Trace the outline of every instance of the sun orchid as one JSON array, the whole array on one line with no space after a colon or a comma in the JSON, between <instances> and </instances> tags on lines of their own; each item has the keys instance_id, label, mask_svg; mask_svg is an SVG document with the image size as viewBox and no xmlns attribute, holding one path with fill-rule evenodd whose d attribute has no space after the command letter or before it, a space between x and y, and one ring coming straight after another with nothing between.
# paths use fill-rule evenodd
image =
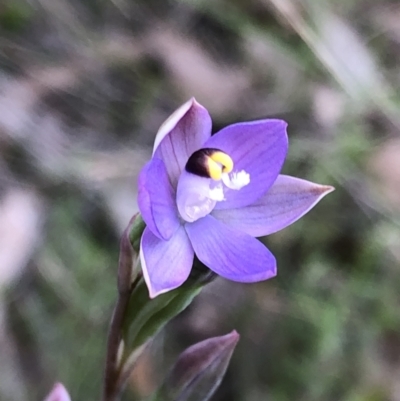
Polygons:
<instances>
[{"instance_id":1,"label":"sun orchid","mask_svg":"<svg viewBox=\"0 0 400 401\"><path fill-rule=\"evenodd\" d=\"M287 154L288 144L285 121L275 119L267 119L230 125L211 136L211 119L206 109L195 100L191 99L174 112L160 128L155 139L152 159L143 167L139 177L138 205L146 226L141 241L140 256L143 273L151 298L178 287L189 277L195 255L210 269L222 277L239 282L255 282L268 279L276 275L276 260L270 251L256 238L279 231L304 215L324 196L334 188L325 186L289 176L279 174Z\"/></svg>"}]
</instances>

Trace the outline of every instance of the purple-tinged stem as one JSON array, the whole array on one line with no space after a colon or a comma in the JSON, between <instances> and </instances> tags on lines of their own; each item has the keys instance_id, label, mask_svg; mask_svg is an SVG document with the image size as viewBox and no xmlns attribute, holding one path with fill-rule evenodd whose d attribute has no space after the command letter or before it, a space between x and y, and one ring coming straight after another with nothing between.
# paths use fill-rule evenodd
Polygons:
<instances>
[{"instance_id":1,"label":"purple-tinged stem","mask_svg":"<svg viewBox=\"0 0 400 401\"><path fill-rule=\"evenodd\" d=\"M120 368L118 358L118 353L122 338L122 330L124 319L131 294L142 276L138 274L133 280L133 271L134 261L137 257L137 253L132 246L131 239L131 234L132 228L138 216L137 213L131 220L128 226L122 236L120 244L120 253L118 271L118 297L111 320L108 334L105 367L104 372L103 401L117 401L121 389L118 388Z\"/></svg>"}]
</instances>

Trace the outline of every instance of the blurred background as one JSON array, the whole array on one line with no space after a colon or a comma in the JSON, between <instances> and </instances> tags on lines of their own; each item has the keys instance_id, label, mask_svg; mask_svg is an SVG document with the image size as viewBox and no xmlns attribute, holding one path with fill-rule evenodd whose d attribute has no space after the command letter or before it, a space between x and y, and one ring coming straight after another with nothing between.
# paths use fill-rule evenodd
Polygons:
<instances>
[{"instance_id":1,"label":"blurred background","mask_svg":"<svg viewBox=\"0 0 400 401\"><path fill-rule=\"evenodd\" d=\"M400 2L393 0L138 0L0 0L0 401L41 401L57 379L65 383L74 400L99 400L107 329L116 294L116 273L119 237L136 208L136 179L141 167L149 157L157 128L173 111L193 95L211 112L215 131L230 123L268 117L284 118L289 124L290 150L283 172L332 186L337 188L301 221L265 240L278 259L279 277L255 285L242 285L216 279L154 342L131 378L125 400L138 400L156 387L171 363L184 348L200 340L236 329L242 335L226 377L212 401L400 401L400 68Z\"/></svg>"}]
</instances>

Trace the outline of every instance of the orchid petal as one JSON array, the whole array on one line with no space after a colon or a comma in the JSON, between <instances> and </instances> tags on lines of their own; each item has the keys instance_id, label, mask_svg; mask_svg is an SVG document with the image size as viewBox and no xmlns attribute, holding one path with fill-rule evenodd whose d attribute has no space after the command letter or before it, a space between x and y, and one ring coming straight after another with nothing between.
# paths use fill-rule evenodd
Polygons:
<instances>
[{"instance_id":1,"label":"orchid petal","mask_svg":"<svg viewBox=\"0 0 400 401\"><path fill-rule=\"evenodd\" d=\"M145 229L141 240L140 253L140 257L143 274L146 284L149 290L150 298L154 298L158 295L169 291L180 286L185 282L189 275L192 267L194 256L194 252L186 233L182 225L175 233L169 241L165 241L158 238L147 228Z\"/></svg>"},{"instance_id":2,"label":"orchid petal","mask_svg":"<svg viewBox=\"0 0 400 401\"><path fill-rule=\"evenodd\" d=\"M238 229L254 237L259 237L277 232L298 220L311 209L326 195L335 189L330 186L320 185L312 182L285 175L279 175L277 179L268 192L253 204L240 209L232 209L216 210L212 213L214 217L220 220L231 227Z\"/></svg>"},{"instance_id":3,"label":"orchid petal","mask_svg":"<svg viewBox=\"0 0 400 401\"><path fill-rule=\"evenodd\" d=\"M192 222L209 214L213 209L217 201L210 198L210 185L211 179L204 177L197 176L186 171L183 171L179 179L176 199L178 210L181 217L188 222ZM223 198L223 193L221 189L220 193Z\"/></svg>"},{"instance_id":4,"label":"orchid petal","mask_svg":"<svg viewBox=\"0 0 400 401\"><path fill-rule=\"evenodd\" d=\"M44 401L71 401L71 399L68 393L68 392L62 383L56 383L51 391Z\"/></svg>"},{"instance_id":5,"label":"orchid petal","mask_svg":"<svg viewBox=\"0 0 400 401\"><path fill-rule=\"evenodd\" d=\"M161 127L158 132L155 141L153 153L153 157L157 157L163 160L166 166L171 184L175 187L181 173L188 159L194 151L198 150L211 135L211 119L207 110L193 98L192 98L171 115Z\"/></svg>"},{"instance_id":6,"label":"orchid petal","mask_svg":"<svg viewBox=\"0 0 400 401\"><path fill-rule=\"evenodd\" d=\"M234 167L233 171L239 172L243 170L250 175L250 183L239 190L225 189L226 200L222 202L217 203L216 209L229 209L243 207L252 204L266 192L275 181L280 171L287 153L288 143L286 131L286 121L273 119L234 124L223 129L209 139L203 146L205 148L213 148L220 149L231 157L234 163Z\"/></svg>"},{"instance_id":7,"label":"orchid petal","mask_svg":"<svg viewBox=\"0 0 400 401\"><path fill-rule=\"evenodd\" d=\"M274 256L261 242L247 234L228 226L209 215L192 223L186 224L185 228L196 254L200 261L220 276L234 281L243 282L255 282L268 279L276 275L276 262Z\"/></svg>"},{"instance_id":8,"label":"orchid petal","mask_svg":"<svg viewBox=\"0 0 400 401\"><path fill-rule=\"evenodd\" d=\"M169 240L178 228L180 224L174 196L174 191L169 181L166 168L162 160L153 158L144 166L139 176L138 185L138 205L144 221L153 234L159 238L165 240Z\"/></svg>"}]
</instances>

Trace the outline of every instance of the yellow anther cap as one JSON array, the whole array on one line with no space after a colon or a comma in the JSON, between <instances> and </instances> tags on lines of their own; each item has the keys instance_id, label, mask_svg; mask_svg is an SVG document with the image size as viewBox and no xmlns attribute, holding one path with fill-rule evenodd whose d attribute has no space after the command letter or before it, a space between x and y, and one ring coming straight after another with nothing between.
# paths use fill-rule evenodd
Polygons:
<instances>
[{"instance_id":1,"label":"yellow anther cap","mask_svg":"<svg viewBox=\"0 0 400 401\"><path fill-rule=\"evenodd\" d=\"M221 180L223 173L230 173L233 169L233 161L229 155L218 149L204 148L206 149L201 149L193 153L189 159L185 167L186 171L204 177L211 178L214 180Z\"/></svg>"},{"instance_id":2,"label":"yellow anther cap","mask_svg":"<svg viewBox=\"0 0 400 401\"><path fill-rule=\"evenodd\" d=\"M221 151L217 151L209 156L214 162L219 163L222 167L222 172L226 173L230 173L232 171L233 167L233 161L230 156L225 153Z\"/></svg>"}]
</instances>

